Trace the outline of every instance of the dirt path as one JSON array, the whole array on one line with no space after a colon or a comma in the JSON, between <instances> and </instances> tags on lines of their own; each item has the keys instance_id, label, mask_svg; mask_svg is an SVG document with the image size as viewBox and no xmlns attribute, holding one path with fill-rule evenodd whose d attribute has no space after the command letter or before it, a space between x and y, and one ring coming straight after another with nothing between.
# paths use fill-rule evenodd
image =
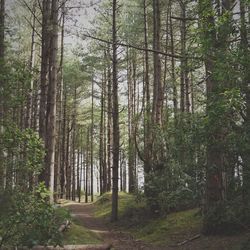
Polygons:
<instances>
[{"instance_id":1,"label":"dirt path","mask_svg":"<svg viewBox=\"0 0 250 250\"><path fill-rule=\"evenodd\" d=\"M67 206L71 212L72 216L76 218L80 223L88 229L96 233L103 239L104 243L111 244L115 250L141 250L139 249L148 250L224 250L241 249L233 246L238 242L237 247L245 239L249 239L249 233L244 235L226 236L213 236L207 237L203 236L196 240L190 242L182 246L164 246L158 247L147 244L141 241L136 240L133 236L125 232L121 232L117 227L111 226L108 222L103 219L94 217L94 205L88 204L71 203L67 205ZM245 248L250 250L250 245L249 248Z\"/></svg>"},{"instance_id":2,"label":"dirt path","mask_svg":"<svg viewBox=\"0 0 250 250\"><path fill-rule=\"evenodd\" d=\"M139 249L148 250L157 249L142 242L135 239L127 233L114 229L112 229L110 225L103 219L93 217L94 210L94 206L91 204L83 204L75 203L67 205L73 217L74 217L84 226L88 229L96 233L101 236L105 243L110 243L115 250L141 250Z\"/></svg>"}]
</instances>

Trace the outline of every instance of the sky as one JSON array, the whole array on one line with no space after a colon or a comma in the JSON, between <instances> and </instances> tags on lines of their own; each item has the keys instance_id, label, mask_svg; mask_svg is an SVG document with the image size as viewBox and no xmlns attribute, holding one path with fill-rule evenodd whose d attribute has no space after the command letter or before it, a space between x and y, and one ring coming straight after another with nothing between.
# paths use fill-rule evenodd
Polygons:
<instances>
[{"instance_id":1,"label":"sky","mask_svg":"<svg viewBox=\"0 0 250 250\"><path fill-rule=\"evenodd\" d=\"M65 42L66 47L70 48L71 46L74 47L78 45L78 44L82 44L82 45L86 44L86 41L83 41L83 39L79 39L78 35L82 33L84 31L88 32L91 29L92 25L91 23L94 19L97 13L95 9L101 1L99 0L71 0L67 2L67 3L68 10L67 19L65 27L66 29ZM72 9L70 8L73 7Z\"/></svg>"},{"instance_id":2,"label":"sky","mask_svg":"<svg viewBox=\"0 0 250 250\"><path fill-rule=\"evenodd\" d=\"M67 12L66 22L65 27L65 44L69 49L74 47L78 44L86 43L81 39L77 38L77 34L81 30L87 30L91 29L92 24L91 23L94 19L97 13L94 9L98 7L98 3L102 3L102 0L66 0ZM29 4L34 0L6 0L6 13L13 17L13 9L16 9L17 4L22 3L20 2L24 1Z\"/></svg>"}]
</instances>

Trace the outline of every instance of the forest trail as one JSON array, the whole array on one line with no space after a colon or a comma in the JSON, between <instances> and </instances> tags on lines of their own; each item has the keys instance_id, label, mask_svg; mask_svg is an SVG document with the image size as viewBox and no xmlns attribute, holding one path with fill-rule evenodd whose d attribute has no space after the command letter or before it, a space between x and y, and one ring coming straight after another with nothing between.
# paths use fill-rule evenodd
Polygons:
<instances>
[{"instance_id":1,"label":"forest trail","mask_svg":"<svg viewBox=\"0 0 250 250\"><path fill-rule=\"evenodd\" d=\"M121 231L115 228L112 228L106 220L101 218L94 218L94 204L76 203L71 204L67 205L68 208L71 213L72 217L77 219L81 225L90 230L98 234L102 238L104 242L112 245L112 249L119 250L141 250L139 249L147 250L153 250L151 249L157 250L157 248L151 246L141 241L134 239L132 235Z\"/></svg>"},{"instance_id":2,"label":"forest trail","mask_svg":"<svg viewBox=\"0 0 250 250\"><path fill-rule=\"evenodd\" d=\"M99 235L102 240L107 244L111 244L114 250L178 250L223 250L242 249L240 248L235 248L236 244L238 247L243 240L249 239L249 234L245 234L232 236L209 236L211 237L202 236L198 239L191 241L186 244L179 246L177 244L177 239L175 244L171 244L164 246L159 246L151 245L142 241L136 239L130 234L126 232L122 231L116 226L109 223L107 219L101 218L97 218L94 216L95 206L94 204L79 203L71 202L66 205L70 212L73 218L74 218L83 226L87 229Z\"/></svg>"}]
</instances>

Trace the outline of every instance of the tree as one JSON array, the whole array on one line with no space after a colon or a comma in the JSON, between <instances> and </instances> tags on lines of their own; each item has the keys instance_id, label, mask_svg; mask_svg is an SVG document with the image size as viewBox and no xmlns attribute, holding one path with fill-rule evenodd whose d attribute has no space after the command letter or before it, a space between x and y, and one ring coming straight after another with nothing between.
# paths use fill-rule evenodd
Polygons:
<instances>
[{"instance_id":1,"label":"tree","mask_svg":"<svg viewBox=\"0 0 250 250\"><path fill-rule=\"evenodd\" d=\"M113 183L112 192L112 207L111 220L115 222L118 218L118 184L119 154L120 141L119 124L119 111L118 94L118 90L117 67L117 23L116 25L117 18L116 20L117 14L117 1L113 0L113 11L112 38L113 45L112 46L113 52L112 61L113 65L112 70L113 68L112 77L112 83L113 112L112 110L113 118L113 174L112 179L113 177L112 185Z\"/></svg>"}]
</instances>

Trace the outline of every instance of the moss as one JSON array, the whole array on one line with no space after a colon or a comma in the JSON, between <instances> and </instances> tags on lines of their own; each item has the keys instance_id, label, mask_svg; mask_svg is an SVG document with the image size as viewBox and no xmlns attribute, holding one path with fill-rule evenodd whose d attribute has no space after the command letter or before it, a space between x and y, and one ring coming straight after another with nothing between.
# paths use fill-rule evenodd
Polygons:
<instances>
[{"instance_id":1,"label":"moss","mask_svg":"<svg viewBox=\"0 0 250 250\"><path fill-rule=\"evenodd\" d=\"M201 218L197 215L198 209L193 209L185 211L174 213L162 218L155 219L150 221L146 224L141 227L139 226L131 231L137 238L142 240L148 242L156 244L172 244L173 242L177 242L183 240L183 237L188 238L194 234L199 233L201 226Z\"/></svg>"},{"instance_id":2,"label":"moss","mask_svg":"<svg viewBox=\"0 0 250 250\"><path fill-rule=\"evenodd\" d=\"M119 222L112 226L117 226L117 230L121 231L125 231L132 234L137 239L150 243L154 246L163 248L167 246L176 246L177 243L193 237L195 235L200 234L202 226L202 217L198 209L192 209L174 213L172 213L164 217L152 217L149 210L147 209L145 201L141 200L137 201L135 196L124 193L119 193ZM246 232L245 234L224 237L220 236L202 236L194 241L189 243L189 249L202 249L219 250L223 249L238 250L250 250L249 236ZM111 212L111 194L107 193L97 199L95 203L95 217L101 217L108 218Z\"/></svg>"},{"instance_id":3,"label":"moss","mask_svg":"<svg viewBox=\"0 0 250 250\"><path fill-rule=\"evenodd\" d=\"M63 244L65 245L84 244L97 244L101 242L101 241L98 235L88 230L82 226L72 223L70 228L64 233L64 237Z\"/></svg>"},{"instance_id":4,"label":"moss","mask_svg":"<svg viewBox=\"0 0 250 250\"><path fill-rule=\"evenodd\" d=\"M112 195L111 193L107 193L100 197L99 197L95 203L96 205L95 215L97 218L104 217L109 217L111 213L111 203ZM121 215L125 212L127 208L129 208L134 201L134 197L133 195L122 192L120 192L119 195L119 201L118 214Z\"/></svg>"}]
</instances>

